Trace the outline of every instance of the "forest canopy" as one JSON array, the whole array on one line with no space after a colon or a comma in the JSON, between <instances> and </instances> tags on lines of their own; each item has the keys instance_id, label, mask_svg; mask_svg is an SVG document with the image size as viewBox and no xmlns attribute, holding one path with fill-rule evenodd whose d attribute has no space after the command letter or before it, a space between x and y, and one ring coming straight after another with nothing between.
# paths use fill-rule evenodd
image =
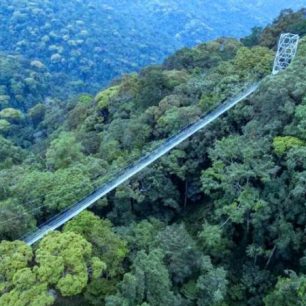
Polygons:
<instances>
[{"instance_id":1,"label":"forest canopy","mask_svg":"<svg viewBox=\"0 0 306 306\"><path fill-rule=\"evenodd\" d=\"M207 1L204 5L203 0L186 1L182 0L80 0L1 0L0 5L0 52L7 55L20 56L29 61L35 69L43 69L54 75L56 82L61 86L65 85L65 91L61 95L70 91L79 93L86 92L93 94L103 86L107 85L115 78L125 73L137 71L150 64L159 64L169 55L184 47L192 47L203 41L215 39L220 36L243 37L255 25L264 25L272 20L280 10L288 7L287 0L252 1L244 0L227 1L221 0ZM301 0L290 0L290 6L294 9L301 8Z\"/></svg>"},{"instance_id":2,"label":"forest canopy","mask_svg":"<svg viewBox=\"0 0 306 306\"><path fill-rule=\"evenodd\" d=\"M166 59L162 65L149 66L138 73L123 76L95 95L81 94L62 100L59 96L42 99L46 91L37 80L52 78L39 63L30 63L0 56L0 91L0 305L11 306L88 305L123 306L305 306L306 296L306 180L306 65L305 10L297 12L285 11L266 29L254 29L252 35L240 41L232 38L221 38L180 50ZM31 248L19 239L50 218L89 194L114 174L222 102L258 80L260 85L256 93L205 129L195 135L135 177L98 202L91 210L83 212L58 231L52 232ZM291 29L301 35L297 56L286 71L271 77L275 46L280 33Z\"/></svg>"}]
</instances>

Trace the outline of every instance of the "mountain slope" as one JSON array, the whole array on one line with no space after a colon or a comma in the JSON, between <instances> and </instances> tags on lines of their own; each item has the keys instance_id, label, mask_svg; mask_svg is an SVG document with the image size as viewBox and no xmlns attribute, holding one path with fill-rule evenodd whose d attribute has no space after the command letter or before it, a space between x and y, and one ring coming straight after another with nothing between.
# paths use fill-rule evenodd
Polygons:
<instances>
[{"instance_id":1,"label":"mountain slope","mask_svg":"<svg viewBox=\"0 0 306 306\"><path fill-rule=\"evenodd\" d=\"M80 95L68 101L49 100L38 104L21 114L17 109L5 108L0 111L0 119L8 122L9 128L0 132L0 305L10 306L21 305L65 306L80 305L132 306L136 305L167 306L304 306L306 299L305 181L306 171L306 36L301 39L296 58L287 70L275 76L270 75L274 54L273 47L282 29L295 28L305 34L305 21L301 14L286 14L270 27L247 38L252 47L246 47L238 40L221 38L189 49L185 48L168 58L163 65L146 67L137 74L127 75L93 97L89 95ZM15 240L78 200L89 194L109 177L183 127L194 121L217 104L241 90L245 85L260 79L264 80L255 94L201 132L196 134L153 165L97 203L91 212L87 211L65 225L61 232L53 232L32 248L20 241Z\"/></svg>"},{"instance_id":2,"label":"mountain slope","mask_svg":"<svg viewBox=\"0 0 306 306\"><path fill-rule=\"evenodd\" d=\"M280 10L287 7L286 1L278 1L274 0L249 2L244 0L236 1L205 1L201 0L187 1L177 1L167 0L159 1L151 0L123 1L115 0L101 1L89 0L83 1L75 0L67 2L56 0L33 1L19 0L3 0L0 5L0 51L7 53L20 54L30 60L40 60L53 73L68 74L70 80L80 91L84 90L94 92L117 76L127 72L133 71L152 63L160 63L166 56L183 47L189 47L201 42L223 36L229 36L240 37L247 34L253 26L264 25L272 20ZM295 0L290 2L291 9L301 7L303 1Z\"/></svg>"}]
</instances>

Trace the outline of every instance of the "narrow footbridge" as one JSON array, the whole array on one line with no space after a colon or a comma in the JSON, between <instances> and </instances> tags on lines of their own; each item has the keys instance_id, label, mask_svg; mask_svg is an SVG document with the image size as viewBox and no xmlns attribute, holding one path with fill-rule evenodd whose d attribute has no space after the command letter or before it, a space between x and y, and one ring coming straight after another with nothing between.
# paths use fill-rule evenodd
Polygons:
<instances>
[{"instance_id":1,"label":"narrow footbridge","mask_svg":"<svg viewBox=\"0 0 306 306\"><path fill-rule=\"evenodd\" d=\"M217 119L223 114L248 97L256 91L260 83L252 85L241 94L233 98L228 100L221 104L212 111L207 113L196 122L188 126L175 135L169 138L157 148L140 158L139 160L123 170L117 175L91 194L51 219L35 231L23 239L30 246L42 238L49 232L57 229L70 220L92 205L104 196L138 173L187 139ZM286 69L290 64L294 58L298 47L299 40L299 36L290 33L282 34L279 42L278 49L275 59L273 70L274 75Z\"/></svg>"},{"instance_id":2,"label":"narrow footbridge","mask_svg":"<svg viewBox=\"0 0 306 306\"><path fill-rule=\"evenodd\" d=\"M48 221L47 223L33 233L27 236L23 240L29 245L31 245L38 241L48 233L51 231L55 230L80 213L92 205L104 196L151 164L200 130L202 129L239 103L255 92L260 83L252 85L245 91L238 96L228 100L220 105L212 111L207 113L199 120L183 129L177 134L169 138L162 144L151 152L140 158L137 162L126 168L114 178L107 182L101 187L91 194L82 200Z\"/></svg>"}]
</instances>

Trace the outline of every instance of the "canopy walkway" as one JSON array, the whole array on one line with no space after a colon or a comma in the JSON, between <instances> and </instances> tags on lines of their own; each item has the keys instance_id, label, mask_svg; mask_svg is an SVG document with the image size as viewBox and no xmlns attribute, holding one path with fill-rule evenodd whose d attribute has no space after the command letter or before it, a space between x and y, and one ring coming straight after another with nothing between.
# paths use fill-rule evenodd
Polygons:
<instances>
[{"instance_id":1,"label":"canopy walkway","mask_svg":"<svg viewBox=\"0 0 306 306\"><path fill-rule=\"evenodd\" d=\"M29 245L31 245L38 241L51 231L55 230L92 205L104 196L138 173L187 139L217 119L240 102L246 99L256 91L260 83L250 85L250 87L239 95L222 103L212 111L207 113L196 122L186 127L175 135L169 138L157 148L142 157L137 161L123 170L98 189L88 196L54 217L44 224L34 232L26 236L23 240ZM285 70L294 58L298 46L299 36L288 33L282 35L278 47L273 69L273 75Z\"/></svg>"}]
</instances>

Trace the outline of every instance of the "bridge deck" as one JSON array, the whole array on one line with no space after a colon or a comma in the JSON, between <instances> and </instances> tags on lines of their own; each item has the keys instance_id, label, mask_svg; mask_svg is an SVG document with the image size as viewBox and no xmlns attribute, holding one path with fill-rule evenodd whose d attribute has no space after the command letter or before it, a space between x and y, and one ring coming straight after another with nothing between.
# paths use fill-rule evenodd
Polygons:
<instances>
[{"instance_id":1,"label":"bridge deck","mask_svg":"<svg viewBox=\"0 0 306 306\"><path fill-rule=\"evenodd\" d=\"M195 123L188 126L175 135L168 139L156 149L142 157L135 163L121 171L117 176L109 181L87 197L53 218L34 232L23 239L28 245L31 245L38 241L51 231L55 230L80 213L92 205L98 200L135 175L161 157L167 153L172 149L203 128L218 118L237 104L256 91L259 85L259 83L251 86L245 91L237 97L228 100L220 105L212 111L206 114Z\"/></svg>"}]
</instances>

